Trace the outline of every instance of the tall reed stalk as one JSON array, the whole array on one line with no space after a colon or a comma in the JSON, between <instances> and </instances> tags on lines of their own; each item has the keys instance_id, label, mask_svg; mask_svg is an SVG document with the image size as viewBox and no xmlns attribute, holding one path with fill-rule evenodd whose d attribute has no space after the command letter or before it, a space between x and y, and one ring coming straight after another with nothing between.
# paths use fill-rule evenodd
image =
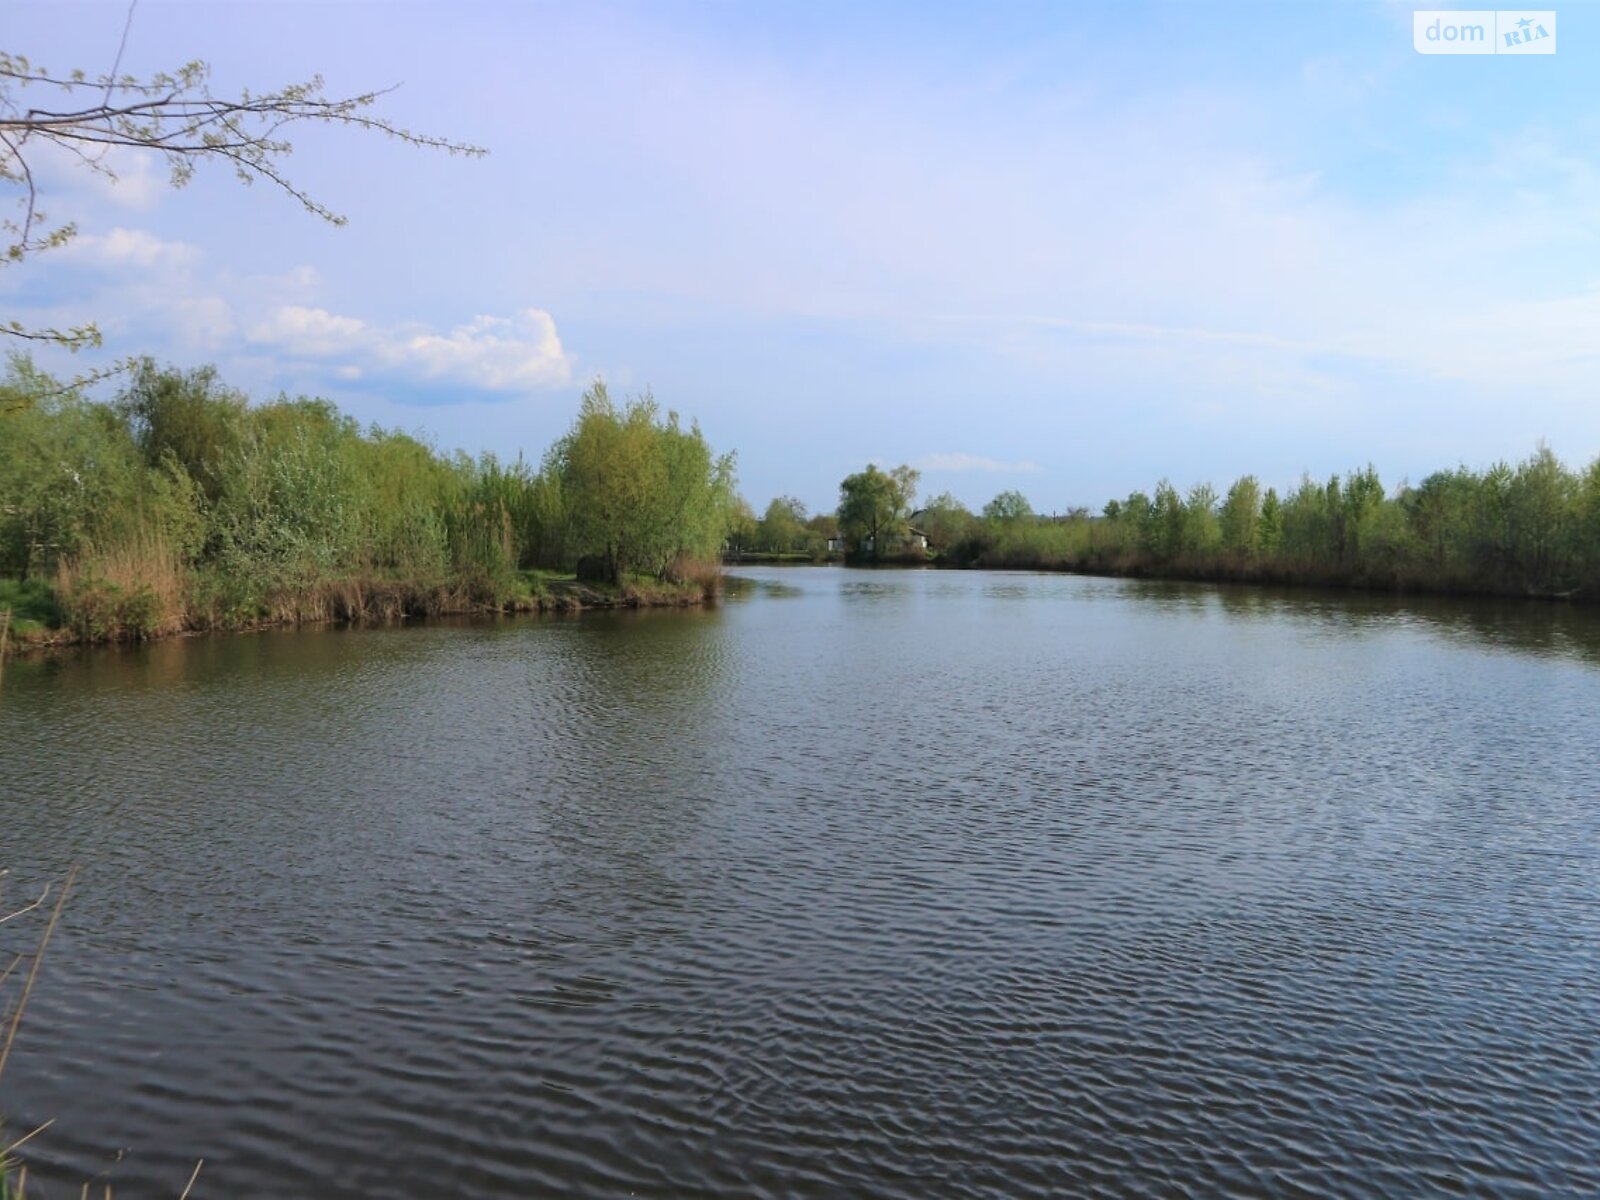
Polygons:
<instances>
[{"instance_id":1,"label":"tall reed stalk","mask_svg":"<svg viewBox=\"0 0 1600 1200\"><path fill-rule=\"evenodd\" d=\"M141 640L177 632L186 626L186 584L184 567L179 557L160 535L145 533L129 541L73 559L63 559L58 567L56 588L68 621L85 641Z\"/></svg>"}]
</instances>

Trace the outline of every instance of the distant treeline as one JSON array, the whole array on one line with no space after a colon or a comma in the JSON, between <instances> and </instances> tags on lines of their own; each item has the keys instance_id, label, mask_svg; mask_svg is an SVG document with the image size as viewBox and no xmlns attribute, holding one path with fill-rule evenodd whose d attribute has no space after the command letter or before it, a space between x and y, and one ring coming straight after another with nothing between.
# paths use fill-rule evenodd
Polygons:
<instances>
[{"instance_id":1,"label":"distant treeline","mask_svg":"<svg viewBox=\"0 0 1600 1200\"><path fill-rule=\"evenodd\" d=\"M1320 482L1308 477L1284 496L1246 475L1220 496L1210 484L1198 484L1182 495L1169 482L1109 503L1098 516L1082 510L1062 516L1037 515L1019 492L1002 493L977 515L946 494L911 516L935 556L952 565L1072 569L1101 572L1517 595L1600 597L1600 460L1575 473L1543 446L1517 466L1501 463L1482 471L1459 467L1389 491L1371 466Z\"/></svg>"},{"instance_id":2,"label":"distant treeline","mask_svg":"<svg viewBox=\"0 0 1600 1200\"><path fill-rule=\"evenodd\" d=\"M588 392L569 434L551 447L540 464L443 453L409 434L359 425L326 400L299 398L252 404L206 369L182 371L144 364L112 401L97 401L62 388L17 357L0 387L0 609L13 609L21 627L57 624L91 641L299 619L524 607L537 603L542 572L574 572L617 588L643 577L667 587L715 587L716 563L735 513L732 456L715 456L698 429L661 414L648 396L618 407L599 383Z\"/></svg>"},{"instance_id":3,"label":"distant treeline","mask_svg":"<svg viewBox=\"0 0 1600 1200\"><path fill-rule=\"evenodd\" d=\"M780 559L820 561L830 556L829 544L838 535L839 521L831 514L809 515L803 502L793 497L786 496L773 499L760 519L742 498L738 500L728 535L727 553L731 560L759 557Z\"/></svg>"}]
</instances>

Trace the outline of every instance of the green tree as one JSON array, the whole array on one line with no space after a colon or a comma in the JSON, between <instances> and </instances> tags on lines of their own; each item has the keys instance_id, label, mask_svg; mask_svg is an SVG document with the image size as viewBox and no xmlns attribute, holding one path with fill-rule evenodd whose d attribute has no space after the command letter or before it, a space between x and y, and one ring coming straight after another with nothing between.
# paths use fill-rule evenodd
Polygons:
<instances>
[{"instance_id":1,"label":"green tree","mask_svg":"<svg viewBox=\"0 0 1600 1200\"><path fill-rule=\"evenodd\" d=\"M1152 536L1154 507L1147 493L1138 490L1131 492L1121 506L1120 523L1126 527L1126 535L1121 539L1124 550L1136 553L1149 553L1152 549L1154 540Z\"/></svg>"},{"instance_id":2,"label":"green tree","mask_svg":"<svg viewBox=\"0 0 1600 1200\"><path fill-rule=\"evenodd\" d=\"M450 570L445 512L458 478L427 444L407 434L372 427L366 438L353 438L346 451L353 456L360 527L361 565L365 569L433 583L442 583Z\"/></svg>"},{"instance_id":3,"label":"green tree","mask_svg":"<svg viewBox=\"0 0 1600 1200\"><path fill-rule=\"evenodd\" d=\"M653 558L646 560L645 567L661 578L683 577L685 573L718 562L725 543L737 493L734 454L715 455L696 422L683 429L678 413L669 411L665 421L657 426L657 445L666 462L666 489L654 528Z\"/></svg>"},{"instance_id":4,"label":"green tree","mask_svg":"<svg viewBox=\"0 0 1600 1200\"><path fill-rule=\"evenodd\" d=\"M1512 523L1512 492L1513 472L1506 462L1498 462L1477 479L1471 509L1473 571L1481 579L1494 578L1507 572L1515 563Z\"/></svg>"},{"instance_id":5,"label":"green tree","mask_svg":"<svg viewBox=\"0 0 1600 1200\"><path fill-rule=\"evenodd\" d=\"M558 469L570 516L574 551L580 556L600 559L605 576L617 584L626 570L636 568L648 556L647 542L654 500L665 488L664 465L654 453L656 409L650 401L634 401L621 411L613 404L603 383L597 382L583 397L574 429L560 445Z\"/></svg>"},{"instance_id":6,"label":"green tree","mask_svg":"<svg viewBox=\"0 0 1600 1200\"><path fill-rule=\"evenodd\" d=\"M1366 566L1370 557L1375 562L1386 555L1389 540L1382 536L1386 492L1375 468L1369 464L1365 469L1350 472L1345 484L1341 503L1340 524L1343 556L1351 565Z\"/></svg>"},{"instance_id":7,"label":"green tree","mask_svg":"<svg viewBox=\"0 0 1600 1200\"><path fill-rule=\"evenodd\" d=\"M961 541L971 536L975 519L972 513L949 492L944 492L930 500L917 516L918 525L927 536L930 548L941 554L947 553Z\"/></svg>"},{"instance_id":8,"label":"green tree","mask_svg":"<svg viewBox=\"0 0 1600 1200\"><path fill-rule=\"evenodd\" d=\"M1437 577L1444 577L1460 569L1463 563L1470 531L1470 510L1475 484L1469 472L1464 468L1430 474L1419 486L1403 491L1400 503L1406 512L1413 536L1423 555L1426 566Z\"/></svg>"},{"instance_id":9,"label":"green tree","mask_svg":"<svg viewBox=\"0 0 1600 1200\"><path fill-rule=\"evenodd\" d=\"M1575 483L1575 507L1572 537L1574 568L1581 583L1594 593L1600 594L1600 458L1596 458Z\"/></svg>"},{"instance_id":10,"label":"green tree","mask_svg":"<svg viewBox=\"0 0 1600 1200\"><path fill-rule=\"evenodd\" d=\"M809 537L820 546L825 546L826 542L838 536L838 520L836 515L827 513L819 513L811 516L806 522L806 527Z\"/></svg>"},{"instance_id":11,"label":"green tree","mask_svg":"<svg viewBox=\"0 0 1600 1200\"><path fill-rule=\"evenodd\" d=\"M767 550L776 553L791 553L804 548L807 532L805 526L807 515L804 503L793 497L778 497L771 501L761 520L759 533L760 543Z\"/></svg>"},{"instance_id":12,"label":"green tree","mask_svg":"<svg viewBox=\"0 0 1600 1200\"><path fill-rule=\"evenodd\" d=\"M1307 565L1338 560L1328 512L1329 491L1306 473L1296 489L1284 499L1281 510L1280 554L1285 561ZM1330 485L1337 495L1338 484L1336 476Z\"/></svg>"},{"instance_id":13,"label":"green tree","mask_svg":"<svg viewBox=\"0 0 1600 1200\"><path fill-rule=\"evenodd\" d=\"M1518 466L1511 482L1510 497L1512 536L1518 550L1519 566L1526 583L1540 590L1554 585L1570 572L1569 538L1577 513L1578 480L1567 471L1546 445L1540 445L1534 454Z\"/></svg>"},{"instance_id":14,"label":"green tree","mask_svg":"<svg viewBox=\"0 0 1600 1200\"><path fill-rule=\"evenodd\" d=\"M1259 483L1253 474L1240 477L1230 488L1220 514L1221 540L1224 549L1231 554L1244 558L1252 556L1256 549L1262 502Z\"/></svg>"},{"instance_id":15,"label":"green tree","mask_svg":"<svg viewBox=\"0 0 1600 1200\"><path fill-rule=\"evenodd\" d=\"M1167 479L1158 482L1150 508L1150 517L1146 531L1148 547L1160 561L1170 561L1178 557L1184 545L1186 518L1184 503L1176 490Z\"/></svg>"},{"instance_id":16,"label":"green tree","mask_svg":"<svg viewBox=\"0 0 1600 1200\"><path fill-rule=\"evenodd\" d=\"M748 501L742 496L736 496L730 513L726 547L735 555L757 548L762 542L761 525Z\"/></svg>"},{"instance_id":17,"label":"green tree","mask_svg":"<svg viewBox=\"0 0 1600 1200\"><path fill-rule=\"evenodd\" d=\"M1262 498L1260 515L1254 543L1256 551L1264 557L1270 559L1276 556L1279 550L1282 533L1282 508L1276 489L1269 487Z\"/></svg>"},{"instance_id":18,"label":"green tree","mask_svg":"<svg viewBox=\"0 0 1600 1200\"><path fill-rule=\"evenodd\" d=\"M199 487L208 503L218 502L229 484L224 471L238 459L249 421L246 396L223 386L211 366L188 371L157 367L148 357L136 364L114 407L128 426L148 465L153 467L170 456Z\"/></svg>"},{"instance_id":19,"label":"green tree","mask_svg":"<svg viewBox=\"0 0 1600 1200\"><path fill-rule=\"evenodd\" d=\"M1217 497L1214 487L1208 483L1200 483L1192 486L1184 505L1183 534L1183 549L1185 553L1199 559L1204 559L1216 550L1221 540L1217 511Z\"/></svg>"},{"instance_id":20,"label":"green tree","mask_svg":"<svg viewBox=\"0 0 1600 1200\"><path fill-rule=\"evenodd\" d=\"M869 464L865 471L846 477L841 483L838 517L841 533L876 558L881 557L888 539L903 535L920 474L906 465L884 473L874 464Z\"/></svg>"},{"instance_id":21,"label":"green tree","mask_svg":"<svg viewBox=\"0 0 1600 1200\"><path fill-rule=\"evenodd\" d=\"M13 358L0 395L15 400L0 416L0 572L27 578L51 574L62 559L74 556L139 509L142 476L138 453L125 429L102 407L35 371L26 359Z\"/></svg>"},{"instance_id":22,"label":"green tree","mask_svg":"<svg viewBox=\"0 0 1600 1200\"><path fill-rule=\"evenodd\" d=\"M983 516L985 520L998 523L1011 523L1033 518L1034 512L1028 500L1020 491L1008 490L997 494L983 509Z\"/></svg>"},{"instance_id":23,"label":"green tree","mask_svg":"<svg viewBox=\"0 0 1600 1200\"><path fill-rule=\"evenodd\" d=\"M356 425L325 400L284 399L246 412L240 436L221 466L222 492L209 504L215 556L235 574L268 589L294 588L356 567L362 525L354 458L346 452L346 443L360 437Z\"/></svg>"},{"instance_id":24,"label":"green tree","mask_svg":"<svg viewBox=\"0 0 1600 1200\"><path fill-rule=\"evenodd\" d=\"M618 409L600 381L585 394L572 432L557 446L553 463L567 507L572 550L576 555L599 560L608 579L619 584L628 571L646 571L665 578L684 560L712 561L719 555L735 512L733 456L715 457L696 425L685 431L674 412L661 421L655 401L646 394Z\"/></svg>"}]
</instances>

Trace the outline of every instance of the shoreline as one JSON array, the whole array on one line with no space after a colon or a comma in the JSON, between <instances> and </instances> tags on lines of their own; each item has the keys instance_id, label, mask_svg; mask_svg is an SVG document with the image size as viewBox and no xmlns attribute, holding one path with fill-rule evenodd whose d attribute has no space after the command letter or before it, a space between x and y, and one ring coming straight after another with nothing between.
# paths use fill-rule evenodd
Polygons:
<instances>
[{"instance_id":1,"label":"shoreline","mask_svg":"<svg viewBox=\"0 0 1600 1200\"><path fill-rule=\"evenodd\" d=\"M1280 588L1296 590L1321 590L1402 597L1413 596L1502 601L1524 601L1589 608L1600 605L1600 593L1575 588L1559 591L1465 583L1438 583L1416 578L1397 577L1386 579L1350 575L1322 574L1309 570L1238 567L1154 567L1137 564L1127 565L1023 561L1007 562L953 562L938 558L918 559L901 557L881 560L848 559L841 565L868 570L910 569L915 570L1016 572L1179 583L1197 583L1250 588ZM821 563L780 563L784 566L829 565Z\"/></svg>"},{"instance_id":2,"label":"shoreline","mask_svg":"<svg viewBox=\"0 0 1600 1200\"><path fill-rule=\"evenodd\" d=\"M721 586L638 579L614 586L540 572L521 573L521 589L490 600L464 592L392 581L331 584L275 598L272 611L247 619L189 619L158 629L118 628L100 633L70 626L41 627L0 611L0 621L7 625L0 663L55 650L94 646L131 645L177 638L265 631L299 626L387 624L440 617L577 614L590 611L684 608L714 605L721 596ZM873 570L1006 571L1154 582L1193 583L1248 588L1326 591L1400 597L1408 596L1522 602L1590 608L1600 604L1600 596L1577 589L1561 592L1511 589L1481 585L1455 585L1400 578L1387 580L1257 568L1150 568L1142 565L956 562L904 558L878 561L725 561L724 566L824 567L842 565Z\"/></svg>"},{"instance_id":3,"label":"shoreline","mask_svg":"<svg viewBox=\"0 0 1600 1200\"><path fill-rule=\"evenodd\" d=\"M180 638L247 633L300 626L386 624L440 617L576 614L591 611L685 608L715 605L722 589L697 583L667 583L655 580L632 580L616 586L581 581L574 577L528 572L520 582L528 588L491 601L461 593L394 582L313 589L279 598L273 603L275 611L248 619L188 621L155 630L118 629L99 634L67 625L19 630L13 614L1 661L74 647L130 645Z\"/></svg>"},{"instance_id":4,"label":"shoreline","mask_svg":"<svg viewBox=\"0 0 1600 1200\"><path fill-rule=\"evenodd\" d=\"M1577 588L1559 591L1465 583L1438 583L1416 578L1394 577L1390 578L1296 570L1292 568L1215 567L1174 567L1152 568L1139 565L1119 566L1112 564L973 563L969 564L930 562L930 568L948 570L1018 570L1102 578L1136 579L1151 582L1187 582L1261 588L1315 589L1395 596L1420 596L1523 601L1590 606L1600 603L1600 595Z\"/></svg>"}]
</instances>

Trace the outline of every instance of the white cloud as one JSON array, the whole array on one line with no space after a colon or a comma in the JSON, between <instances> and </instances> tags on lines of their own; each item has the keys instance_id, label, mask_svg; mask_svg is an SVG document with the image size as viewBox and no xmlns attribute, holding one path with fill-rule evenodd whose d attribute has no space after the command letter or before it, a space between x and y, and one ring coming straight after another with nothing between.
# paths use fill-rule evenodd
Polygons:
<instances>
[{"instance_id":1,"label":"white cloud","mask_svg":"<svg viewBox=\"0 0 1600 1200\"><path fill-rule=\"evenodd\" d=\"M201 353L214 353L224 348L237 332L237 324L231 307L224 298L214 295L201 295L190 297L182 297L169 302L183 344Z\"/></svg>"},{"instance_id":2,"label":"white cloud","mask_svg":"<svg viewBox=\"0 0 1600 1200\"><path fill-rule=\"evenodd\" d=\"M146 230L115 227L103 234L79 234L56 253L60 259L112 270L134 267L145 269L175 270L192 265L199 257L199 249L185 242L165 240Z\"/></svg>"},{"instance_id":3,"label":"white cloud","mask_svg":"<svg viewBox=\"0 0 1600 1200\"><path fill-rule=\"evenodd\" d=\"M291 353L306 357L324 358L363 353L375 339L375 333L360 319L333 314L324 309L297 305L286 305L278 308L265 320L249 330L250 341L276 345Z\"/></svg>"},{"instance_id":4,"label":"white cloud","mask_svg":"<svg viewBox=\"0 0 1600 1200\"><path fill-rule=\"evenodd\" d=\"M1030 461L1007 461L961 452L931 454L918 459L914 464L919 470L932 471L1010 473L1032 473L1040 469L1037 463Z\"/></svg>"},{"instance_id":5,"label":"white cloud","mask_svg":"<svg viewBox=\"0 0 1600 1200\"><path fill-rule=\"evenodd\" d=\"M318 375L329 382L390 381L402 384L439 383L481 392L509 393L561 386L571 381L572 363L549 313L532 307L508 316L481 315L444 330L421 323L383 324L313 304L324 283L317 269L302 264L264 275L211 269L210 258L189 242L166 239L149 230L117 226L80 235L32 269L43 270L52 262L69 262L92 278L68 280L52 299L43 287L19 311L35 324L65 326L92 319L101 325L110 347L156 348L156 353L248 364L259 375L266 363L267 387L289 378L314 387Z\"/></svg>"},{"instance_id":6,"label":"white cloud","mask_svg":"<svg viewBox=\"0 0 1600 1200\"><path fill-rule=\"evenodd\" d=\"M86 158L63 147L45 143L29 149L29 161L46 207L51 207L50 197L85 193L120 208L142 211L150 211L171 188L169 172L155 154L123 147L103 147Z\"/></svg>"},{"instance_id":7,"label":"white cloud","mask_svg":"<svg viewBox=\"0 0 1600 1200\"><path fill-rule=\"evenodd\" d=\"M348 380L369 373L410 375L498 392L562 386L571 380L572 364L548 312L528 308L509 318L481 315L442 334L418 325L385 327L323 309L298 305L283 305L249 331L250 340L302 358L340 360L337 373Z\"/></svg>"}]
</instances>

